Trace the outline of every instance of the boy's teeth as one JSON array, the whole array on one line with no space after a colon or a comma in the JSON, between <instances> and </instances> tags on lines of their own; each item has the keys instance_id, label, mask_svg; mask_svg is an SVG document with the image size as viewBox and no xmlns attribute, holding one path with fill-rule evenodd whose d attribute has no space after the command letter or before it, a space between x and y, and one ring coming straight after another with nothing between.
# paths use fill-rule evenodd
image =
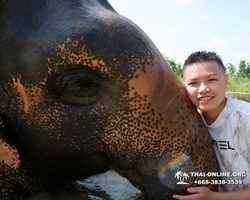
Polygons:
<instances>
[{"instance_id":1,"label":"boy's teeth","mask_svg":"<svg viewBox=\"0 0 250 200\"><path fill-rule=\"evenodd\" d=\"M200 100L208 100L213 98L211 97L207 97L203 98L198 99Z\"/></svg>"}]
</instances>

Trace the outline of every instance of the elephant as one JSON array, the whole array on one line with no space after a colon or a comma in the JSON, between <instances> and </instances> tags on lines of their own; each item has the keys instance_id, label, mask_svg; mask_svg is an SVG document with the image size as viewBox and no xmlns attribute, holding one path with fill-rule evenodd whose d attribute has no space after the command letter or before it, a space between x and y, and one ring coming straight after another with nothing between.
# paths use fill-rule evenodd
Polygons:
<instances>
[{"instance_id":1,"label":"elephant","mask_svg":"<svg viewBox=\"0 0 250 200\"><path fill-rule=\"evenodd\" d=\"M0 139L0 198L6 200L24 200L34 193L56 191L68 184L110 170L115 170L143 193L145 199L172 199L173 194L188 194L186 190L188 186L199 186L197 179L211 180L215 177L189 177L187 185L177 184L180 172L187 174L191 172L213 172L219 170L209 134L194 106L190 101L183 86L150 38L134 23L120 14L105 0L0 0L0 107L1 124ZM216 191L217 185L205 184L211 189Z\"/></svg>"}]
</instances>

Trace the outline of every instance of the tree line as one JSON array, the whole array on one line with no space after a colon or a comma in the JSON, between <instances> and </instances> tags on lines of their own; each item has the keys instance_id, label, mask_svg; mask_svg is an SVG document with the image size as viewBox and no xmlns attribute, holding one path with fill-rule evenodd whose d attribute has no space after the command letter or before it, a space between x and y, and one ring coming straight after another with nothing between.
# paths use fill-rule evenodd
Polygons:
<instances>
[{"instance_id":1,"label":"tree line","mask_svg":"<svg viewBox=\"0 0 250 200\"><path fill-rule=\"evenodd\" d=\"M234 76L239 77L246 78L250 79L250 63L245 60L241 60L238 66L238 72L233 64L229 63L228 63L224 66L227 74L231 77ZM168 63L170 67L171 67L173 71L178 77L182 77L183 72L182 65L179 63L174 61L172 58L168 57L164 54L163 55L165 59Z\"/></svg>"}]
</instances>

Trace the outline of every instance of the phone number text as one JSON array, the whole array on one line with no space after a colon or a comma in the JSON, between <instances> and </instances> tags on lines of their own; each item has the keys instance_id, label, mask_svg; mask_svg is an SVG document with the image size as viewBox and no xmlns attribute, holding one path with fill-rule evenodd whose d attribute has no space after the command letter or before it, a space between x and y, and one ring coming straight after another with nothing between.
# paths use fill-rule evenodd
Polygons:
<instances>
[{"instance_id":1,"label":"phone number text","mask_svg":"<svg viewBox=\"0 0 250 200\"><path fill-rule=\"evenodd\" d=\"M243 184L243 181L241 180L196 180L194 183L202 185L209 185L207 184L216 185L214 184L219 185L223 185L227 184L234 185Z\"/></svg>"}]
</instances>

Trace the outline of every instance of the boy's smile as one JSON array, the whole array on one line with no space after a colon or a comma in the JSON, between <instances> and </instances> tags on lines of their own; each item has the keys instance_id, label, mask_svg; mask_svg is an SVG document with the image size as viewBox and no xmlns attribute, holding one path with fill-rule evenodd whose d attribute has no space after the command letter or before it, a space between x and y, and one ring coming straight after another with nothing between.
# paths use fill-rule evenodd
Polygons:
<instances>
[{"instance_id":1,"label":"boy's smile","mask_svg":"<svg viewBox=\"0 0 250 200\"><path fill-rule=\"evenodd\" d=\"M203 97L198 98L199 101L204 104L205 103L209 103L211 101L213 97L205 97L201 96Z\"/></svg>"},{"instance_id":2,"label":"boy's smile","mask_svg":"<svg viewBox=\"0 0 250 200\"><path fill-rule=\"evenodd\" d=\"M190 99L193 103L202 113L204 117L208 124L210 124L214 122L224 107L226 100L224 96L228 81L228 76L224 74L222 70L215 61L206 61L202 62L198 62L193 64L187 65L187 66L184 72L184 83Z\"/></svg>"}]
</instances>

